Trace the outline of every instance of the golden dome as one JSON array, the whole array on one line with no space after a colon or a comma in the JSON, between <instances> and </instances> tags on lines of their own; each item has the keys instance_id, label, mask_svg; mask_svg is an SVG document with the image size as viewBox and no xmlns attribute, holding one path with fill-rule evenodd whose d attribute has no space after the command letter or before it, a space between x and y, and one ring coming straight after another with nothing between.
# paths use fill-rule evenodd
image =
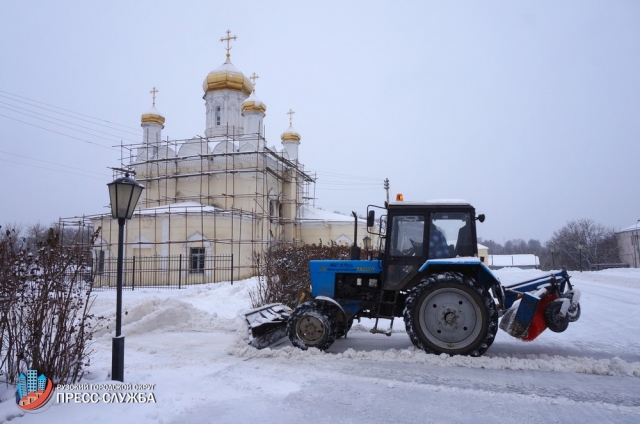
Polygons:
<instances>
[{"instance_id":1,"label":"golden dome","mask_svg":"<svg viewBox=\"0 0 640 424\"><path fill-rule=\"evenodd\" d=\"M228 58L222 65L208 74L203 83L203 89L205 93L212 91L226 89L240 91L249 96L253 90L253 85L249 79L236 69Z\"/></svg>"},{"instance_id":2,"label":"golden dome","mask_svg":"<svg viewBox=\"0 0 640 424\"><path fill-rule=\"evenodd\" d=\"M141 124L155 124L160 125L164 128L165 119L155 107L152 107L152 109L146 113L142 114L141 119Z\"/></svg>"},{"instance_id":3,"label":"golden dome","mask_svg":"<svg viewBox=\"0 0 640 424\"><path fill-rule=\"evenodd\" d=\"M282 143L287 142L297 142L299 143L301 138L300 134L295 131L291 125L281 136Z\"/></svg>"},{"instance_id":4,"label":"golden dome","mask_svg":"<svg viewBox=\"0 0 640 424\"><path fill-rule=\"evenodd\" d=\"M254 91L250 96L250 97L245 100L242 105L242 112L260 112L265 114L267 106L261 100L257 98Z\"/></svg>"}]
</instances>

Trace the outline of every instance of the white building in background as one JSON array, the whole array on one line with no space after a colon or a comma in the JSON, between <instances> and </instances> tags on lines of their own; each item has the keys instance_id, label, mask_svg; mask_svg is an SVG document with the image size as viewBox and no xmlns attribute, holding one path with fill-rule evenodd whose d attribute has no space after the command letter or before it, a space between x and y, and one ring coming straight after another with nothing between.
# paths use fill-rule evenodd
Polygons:
<instances>
[{"instance_id":1,"label":"white building in background","mask_svg":"<svg viewBox=\"0 0 640 424\"><path fill-rule=\"evenodd\" d=\"M639 243L640 237L640 220L636 224L616 232L619 251L619 259L621 263L627 264L631 267L640 268L640 247Z\"/></svg>"},{"instance_id":2,"label":"white building in background","mask_svg":"<svg viewBox=\"0 0 640 424\"><path fill-rule=\"evenodd\" d=\"M154 266L206 281L215 280L215 265L208 262L213 257L233 255L233 278L244 278L255 274L255 262L275 242L293 245L327 243L350 244L354 243L354 221L352 217L319 210L312 206L314 176L305 171L300 153L302 136L292 125L293 111L289 110L289 127L282 133L279 146L269 143L263 135L267 106L256 94L255 85L257 74L247 77L232 64L229 53L231 37L227 31L227 57L223 64L209 73L203 83L205 109L204 136L183 140L163 140L162 132L166 118L155 108L155 87L152 108L141 116L143 138L140 144L125 146L124 166L135 173L135 179L145 186L134 217L126 225L125 257L139 257L138 266L142 268L142 259L151 260ZM101 227L101 234L94 248L94 256L102 261L117 255L117 222L108 215L91 216L94 228ZM366 235L366 221L358 220L358 233L360 238ZM180 263L171 262L168 257L180 257Z\"/></svg>"},{"instance_id":3,"label":"white building in background","mask_svg":"<svg viewBox=\"0 0 640 424\"><path fill-rule=\"evenodd\" d=\"M497 269L513 267L523 269L537 269L540 265L539 257L533 254L515 254L511 255L488 255L488 261L484 263L491 269Z\"/></svg>"}]
</instances>

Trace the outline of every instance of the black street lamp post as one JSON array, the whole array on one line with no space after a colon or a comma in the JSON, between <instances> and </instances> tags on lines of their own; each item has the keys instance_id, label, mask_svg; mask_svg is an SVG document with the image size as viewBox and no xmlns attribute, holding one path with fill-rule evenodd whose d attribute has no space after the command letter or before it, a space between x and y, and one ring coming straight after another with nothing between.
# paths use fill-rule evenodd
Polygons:
<instances>
[{"instance_id":1,"label":"black street lamp post","mask_svg":"<svg viewBox=\"0 0 640 424\"><path fill-rule=\"evenodd\" d=\"M367 253L367 259L369 260L371 259L372 241L370 237L369 236L365 236L363 239L363 245Z\"/></svg>"},{"instance_id":2,"label":"black street lamp post","mask_svg":"<svg viewBox=\"0 0 640 424\"><path fill-rule=\"evenodd\" d=\"M552 269L555 269L555 262L554 257L555 249L556 248L552 247L551 246L550 251L552 255Z\"/></svg>"},{"instance_id":3,"label":"black street lamp post","mask_svg":"<svg viewBox=\"0 0 640 424\"><path fill-rule=\"evenodd\" d=\"M579 255L580 271L581 273L582 271L582 254L583 246L582 244L578 244Z\"/></svg>"},{"instance_id":4,"label":"black street lamp post","mask_svg":"<svg viewBox=\"0 0 640 424\"><path fill-rule=\"evenodd\" d=\"M108 184L111 205L112 217L118 220L118 243L117 266L117 294L116 317L116 333L113 339L112 350L112 380L123 382L124 372L124 337L121 333L122 297L123 282L124 232L125 220L131 219L137 203L144 187L133 179L126 172L125 177L119 178Z\"/></svg>"}]
</instances>

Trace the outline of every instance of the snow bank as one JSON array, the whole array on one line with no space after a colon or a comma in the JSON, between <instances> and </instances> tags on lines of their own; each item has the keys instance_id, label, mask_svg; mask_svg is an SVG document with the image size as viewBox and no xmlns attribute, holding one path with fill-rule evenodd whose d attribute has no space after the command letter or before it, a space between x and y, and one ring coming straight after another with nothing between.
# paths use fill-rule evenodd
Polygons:
<instances>
[{"instance_id":1,"label":"snow bank","mask_svg":"<svg viewBox=\"0 0 640 424\"><path fill-rule=\"evenodd\" d=\"M261 350L248 346L248 330L240 314L250 307L248 292L256 283L255 278L230 284L226 283L210 284L188 287L182 290L159 290L147 289L124 293L123 334L130 335L184 331L225 332L233 335L231 344L226 350L229 355L241 358L281 358L297 361L392 361L405 363L428 364L443 367L465 367L504 370L518 370L564 372L599 375L640 377L640 362L626 361L617 356L606 358L595 358L567 355L564 348L571 345L574 341L567 337L573 328L556 337L545 353L527 354L518 353L523 343L515 341L520 348L503 348L499 354L488 353L479 358L461 356L431 355L410 345L406 348L367 349L367 342L386 344L385 336L368 334L374 320L367 320L354 324L350 333L363 338L364 344L357 343L341 352L326 353L313 349L303 351L293 347L286 338L274 347ZM640 273L627 270L607 270L579 274L580 281L592 281L603 284L612 284L631 288L640 287ZM505 269L496 273L504 283L514 282L539 276L542 272L538 270ZM95 307L98 311L113 311L115 292L100 292ZM397 320L388 344L392 345L406 333L401 320ZM112 338L114 327L114 313L110 313L107 325L98 335ZM581 335L590 340L597 336L591 333L583 325ZM339 346L342 341L338 340L334 346ZM585 298L588 303L589 297L588 290ZM574 284L578 277L574 274Z\"/></svg>"},{"instance_id":2,"label":"snow bank","mask_svg":"<svg viewBox=\"0 0 640 424\"><path fill-rule=\"evenodd\" d=\"M238 340L236 344L228 349L228 354L248 358L283 358L288 360L305 361L314 361L318 360L327 361L355 360L360 361L389 361L416 364L426 364L443 367L464 367L503 370L526 370L533 371L566 372L599 375L640 377L640 362L629 363L619 358L607 359L595 359L579 357L571 357L555 355L536 355L494 356L487 354L482 357L455 356L427 354L423 351L415 348L366 351L361 351L350 348L342 353L332 354L313 349L303 351L292 346L288 346L277 349L268 349L258 350L249 346L242 340Z\"/></svg>"}]
</instances>

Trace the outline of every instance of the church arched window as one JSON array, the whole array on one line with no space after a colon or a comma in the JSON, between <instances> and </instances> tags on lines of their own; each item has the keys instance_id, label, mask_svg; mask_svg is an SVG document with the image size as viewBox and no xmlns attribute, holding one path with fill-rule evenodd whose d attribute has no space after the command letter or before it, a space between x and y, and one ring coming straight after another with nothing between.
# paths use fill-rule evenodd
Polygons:
<instances>
[{"instance_id":1,"label":"church arched window","mask_svg":"<svg viewBox=\"0 0 640 424\"><path fill-rule=\"evenodd\" d=\"M217 106L215 109L215 118L216 126L220 126L221 124L221 110L220 106Z\"/></svg>"},{"instance_id":2,"label":"church arched window","mask_svg":"<svg viewBox=\"0 0 640 424\"><path fill-rule=\"evenodd\" d=\"M277 211L277 197L273 189L270 189L267 197L268 205L269 216L274 218Z\"/></svg>"}]
</instances>

